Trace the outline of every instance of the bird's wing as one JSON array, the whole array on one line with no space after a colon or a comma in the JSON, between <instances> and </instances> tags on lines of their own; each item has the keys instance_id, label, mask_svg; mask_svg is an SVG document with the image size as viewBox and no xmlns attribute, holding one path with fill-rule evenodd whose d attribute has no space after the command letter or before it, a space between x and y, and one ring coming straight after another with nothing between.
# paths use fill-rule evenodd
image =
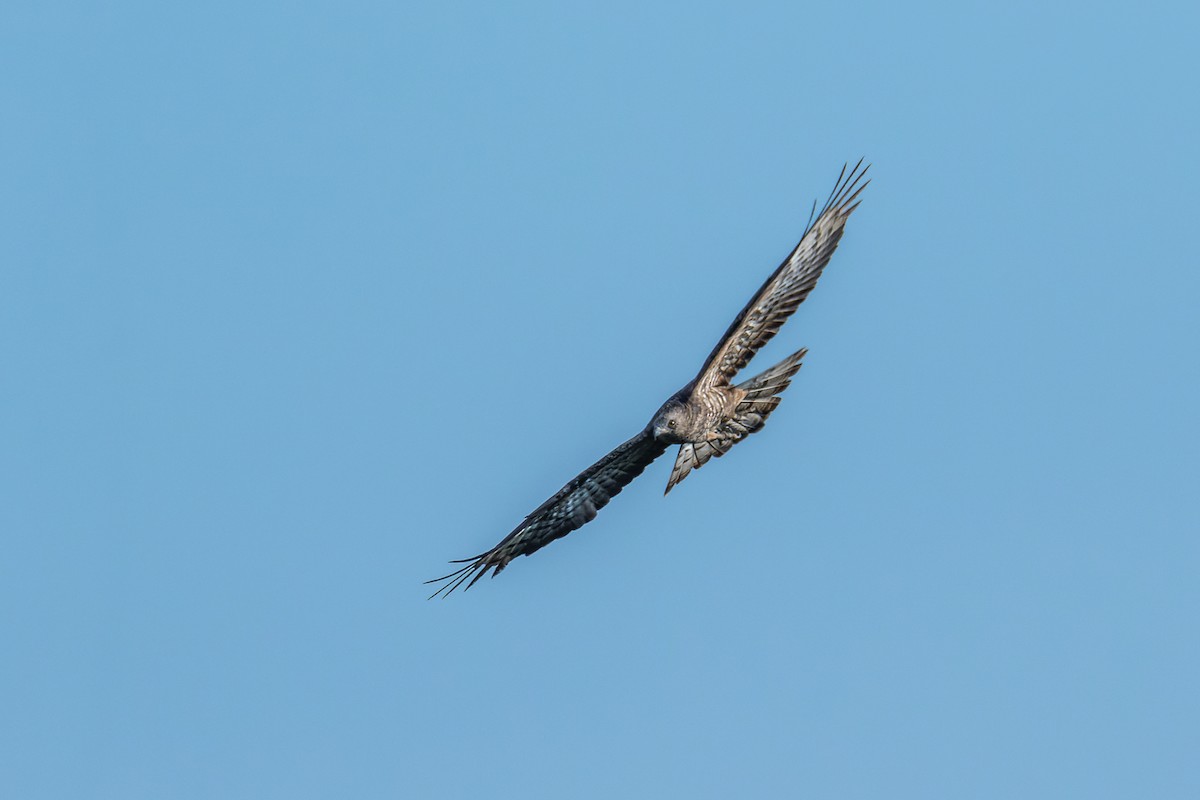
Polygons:
<instances>
[{"instance_id":1,"label":"bird's wing","mask_svg":"<svg viewBox=\"0 0 1200 800\"><path fill-rule=\"evenodd\" d=\"M695 381L700 388L727 385L765 343L772 338L813 288L837 246L847 219L857 206L856 200L869 181L861 181L867 170L860 161L848 174L845 167L820 214L810 221L798 245L763 285L737 317L706 360Z\"/></svg>"},{"instance_id":2,"label":"bird's wing","mask_svg":"<svg viewBox=\"0 0 1200 800\"><path fill-rule=\"evenodd\" d=\"M464 567L427 583L446 582L430 597L446 596L465 582L468 589L491 569L493 575L498 574L516 556L529 555L546 545L591 521L603 507L651 463L666 450L666 445L656 441L648 429L622 444L571 481L533 512L494 548L475 557L450 563L465 563Z\"/></svg>"}]
</instances>

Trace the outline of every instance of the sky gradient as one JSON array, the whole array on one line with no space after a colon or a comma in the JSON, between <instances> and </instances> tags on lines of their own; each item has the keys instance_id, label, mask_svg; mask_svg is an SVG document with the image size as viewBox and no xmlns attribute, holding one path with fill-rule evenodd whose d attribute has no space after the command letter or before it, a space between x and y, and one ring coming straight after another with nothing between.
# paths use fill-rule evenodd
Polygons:
<instances>
[{"instance_id":1,"label":"sky gradient","mask_svg":"<svg viewBox=\"0 0 1200 800\"><path fill-rule=\"evenodd\" d=\"M0 370L0 638L0 796L15 798L730 798L1192 798L1200 796L1200 578L1197 188L1197 12L1187 4L800 4L305 3L15 3L0 10ZM640 429L667 396L691 378L729 322L798 239L812 204L861 155L874 178L819 286L750 370L808 346L807 362L764 430L662 497L671 458L662 458L586 527L447 602L427 602L424 581L490 546L577 472Z\"/></svg>"}]
</instances>

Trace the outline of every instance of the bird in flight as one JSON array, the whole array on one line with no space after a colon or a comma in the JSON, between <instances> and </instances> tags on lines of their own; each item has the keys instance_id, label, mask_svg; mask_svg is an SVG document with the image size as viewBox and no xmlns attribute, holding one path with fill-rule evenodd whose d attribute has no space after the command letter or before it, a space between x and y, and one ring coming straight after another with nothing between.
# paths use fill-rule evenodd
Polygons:
<instances>
[{"instance_id":1,"label":"bird in flight","mask_svg":"<svg viewBox=\"0 0 1200 800\"><path fill-rule=\"evenodd\" d=\"M861 159L853 169L844 168L819 215L815 207L799 243L741 311L705 361L697 376L664 403L644 429L573 479L534 511L492 549L471 558L450 562L466 566L428 582L442 584L431 597L446 596L465 583L467 589L490 571L498 575L514 557L531 554L593 520L598 511L672 445L680 447L666 487L667 492L710 459L721 456L750 434L761 429L800 367L807 349L799 350L753 378L737 384L731 382L808 296L840 241L846 221L859 204L858 197L869 182L863 180L867 170Z\"/></svg>"}]
</instances>

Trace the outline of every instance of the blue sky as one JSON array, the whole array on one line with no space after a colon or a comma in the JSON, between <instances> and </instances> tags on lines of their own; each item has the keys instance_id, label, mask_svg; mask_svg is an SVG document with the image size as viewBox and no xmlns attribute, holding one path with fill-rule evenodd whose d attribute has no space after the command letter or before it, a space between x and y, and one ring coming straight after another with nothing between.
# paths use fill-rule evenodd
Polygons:
<instances>
[{"instance_id":1,"label":"blue sky","mask_svg":"<svg viewBox=\"0 0 1200 800\"><path fill-rule=\"evenodd\" d=\"M16 3L0 10L0 369L1 689L0 796L19 798L627 797L1186 798L1200 796L1200 578L1197 193L1196 12L1184 4L726 4ZM863 156L874 177L820 286L752 367L809 346L807 363L764 432L662 496L671 461L659 461L585 528L448 602L428 602L422 581L493 544L567 479L643 426L662 400L689 379L737 311L796 241L814 198L827 194L843 162Z\"/></svg>"}]
</instances>

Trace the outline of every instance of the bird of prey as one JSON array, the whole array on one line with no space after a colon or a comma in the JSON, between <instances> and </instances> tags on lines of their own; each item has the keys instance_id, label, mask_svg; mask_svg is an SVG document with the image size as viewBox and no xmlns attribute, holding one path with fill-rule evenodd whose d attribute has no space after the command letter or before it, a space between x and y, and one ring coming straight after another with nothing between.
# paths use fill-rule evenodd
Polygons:
<instances>
[{"instance_id":1,"label":"bird of prey","mask_svg":"<svg viewBox=\"0 0 1200 800\"><path fill-rule=\"evenodd\" d=\"M598 511L672 445L680 446L665 492L714 457L720 457L748 435L761 429L800 367L807 350L803 348L751 379L733 385L732 380L808 296L840 241L847 218L858 207L858 197L869 182L862 180L867 170L860 161L853 169L844 168L819 215L815 205L801 240L747 304L706 359L697 376L663 403L644 429L573 479L535 510L493 548L472 558L450 562L466 566L428 582L443 584L431 597L446 596L465 583L467 589L490 571L498 575L514 557L531 554L594 519Z\"/></svg>"}]
</instances>

